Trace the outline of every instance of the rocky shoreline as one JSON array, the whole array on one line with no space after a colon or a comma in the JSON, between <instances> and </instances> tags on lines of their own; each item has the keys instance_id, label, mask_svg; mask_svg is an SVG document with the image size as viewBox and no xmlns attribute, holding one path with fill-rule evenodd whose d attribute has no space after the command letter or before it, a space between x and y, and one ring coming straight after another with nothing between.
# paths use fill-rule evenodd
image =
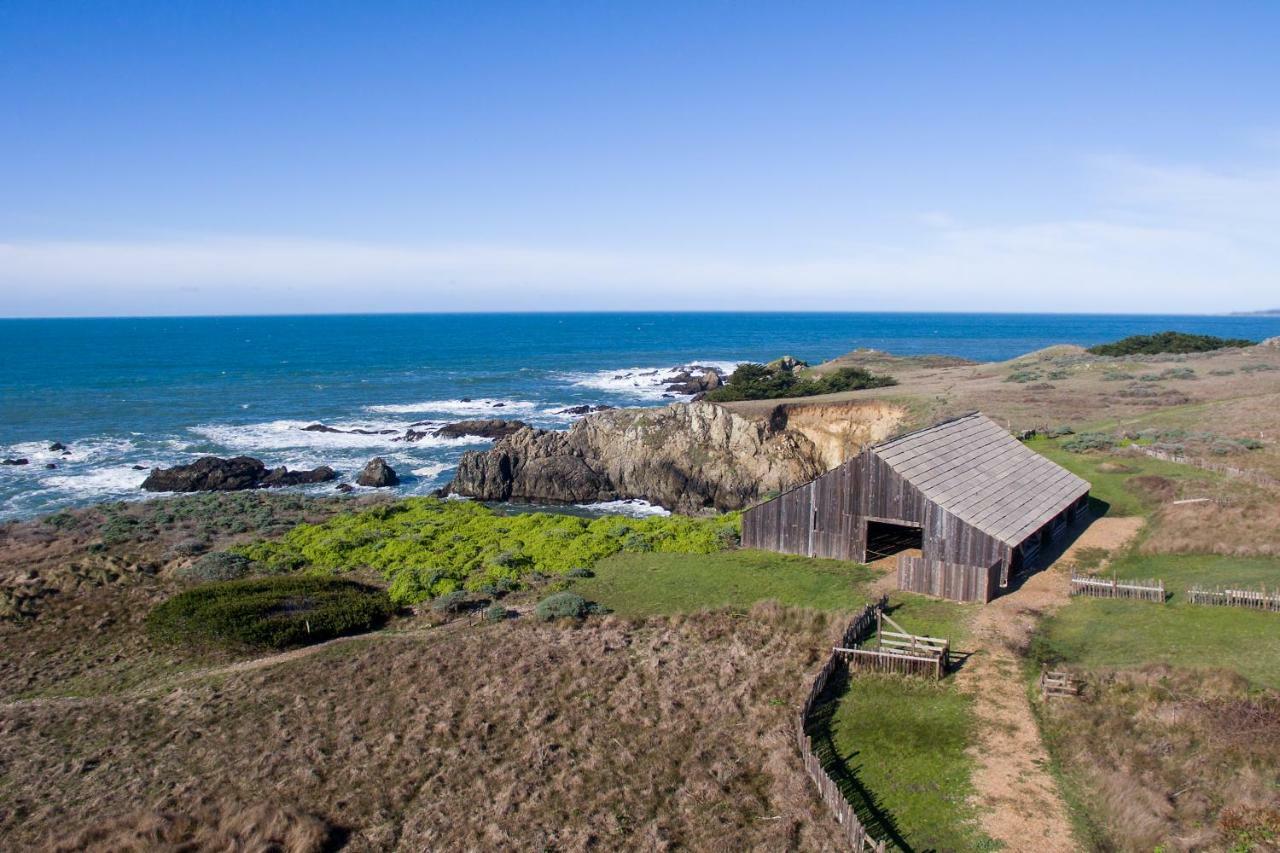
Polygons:
<instances>
[{"instance_id":1,"label":"rocky shoreline","mask_svg":"<svg viewBox=\"0 0 1280 853\"><path fill-rule=\"evenodd\" d=\"M805 435L786 429L776 430L708 402L676 403L660 408L614 410L585 417L565 431L525 428L497 441L491 449L465 453L445 493L489 501L520 501L550 503L592 503L631 498L650 501L677 512L740 509L770 492L785 490L811 479L823 470L817 448Z\"/></svg>"}]
</instances>

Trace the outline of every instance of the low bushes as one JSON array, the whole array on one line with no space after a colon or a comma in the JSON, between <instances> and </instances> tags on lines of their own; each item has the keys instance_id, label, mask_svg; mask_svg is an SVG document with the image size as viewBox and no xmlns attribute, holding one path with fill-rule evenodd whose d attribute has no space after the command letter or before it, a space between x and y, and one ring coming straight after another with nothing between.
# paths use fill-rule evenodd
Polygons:
<instances>
[{"instance_id":1,"label":"low bushes","mask_svg":"<svg viewBox=\"0 0 1280 853\"><path fill-rule=\"evenodd\" d=\"M338 636L366 631L378 626L395 610L385 591L343 579L311 577L278 577L219 582L202 585L177 595L153 609L145 621L149 635L156 640L169 643L279 649L315 643Z\"/></svg>"},{"instance_id":2,"label":"low bushes","mask_svg":"<svg viewBox=\"0 0 1280 853\"><path fill-rule=\"evenodd\" d=\"M538 603L535 609L535 616L542 621L550 621L561 618L583 618L594 613L600 612L599 606L587 601L583 596L569 592L560 592L549 596Z\"/></svg>"},{"instance_id":3,"label":"low bushes","mask_svg":"<svg viewBox=\"0 0 1280 853\"><path fill-rule=\"evenodd\" d=\"M276 572L304 568L340 571L365 566L381 571L389 582L389 594L396 603L415 603L463 589L490 595L518 588L535 576L561 577L617 552L663 552L708 554L724 549L737 541L739 516L734 514L704 520L680 516L637 518L610 516L593 519L550 513L501 514L478 503L424 498L413 498L356 513L344 514L317 525L301 524L278 539L241 547L238 552Z\"/></svg>"},{"instance_id":4,"label":"low bushes","mask_svg":"<svg viewBox=\"0 0 1280 853\"><path fill-rule=\"evenodd\" d=\"M767 365L749 363L740 365L729 378L727 385L706 393L706 399L718 402L812 396L816 395L896 385L897 381L890 377L873 374L861 368L851 367L839 368L814 377L801 375L788 362L777 362Z\"/></svg>"},{"instance_id":5,"label":"low bushes","mask_svg":"<svg viewBox=\"0 0 1280 853\"><path fill-rule=\"evenodd\" d=\"M252 574L257 564L243 555L229 552L213 552L202 555L191 564L178 570L175 574L181 578L206 582L234 580Z\"/></svg>"},{"instance_id":6,"label":"low bushes","mask_svg":"<svg viewBox=\"0 0 1280 853\"><path fill-rule=\"evenodd\" d=\"M1135 335L1111 343L1097 345L1087 350L1094 355L1109 356L1175 354L1203 352L1232 347L1244 347L1251 346L1256 342L1244 339L1226 339L1212 336L1191 334L1172 331L1168 331L1149 335Z\"/></svg>"}]
</instances>

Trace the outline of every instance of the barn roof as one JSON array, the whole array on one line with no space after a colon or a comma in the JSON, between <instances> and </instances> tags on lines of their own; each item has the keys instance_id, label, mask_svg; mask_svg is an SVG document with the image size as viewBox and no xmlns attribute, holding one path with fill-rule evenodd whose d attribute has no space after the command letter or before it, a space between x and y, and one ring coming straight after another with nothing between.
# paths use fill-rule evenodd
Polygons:
<instances>
[{"instance_id":1,"label":"barn roof","mask_svg":"<svg viewBox=\"0 0 1280 853\"><path fill-rule=\"evenodd\" d=\"M930 500L965 523L1013 547L1018 545L1072 502L1089 491L1089 483L1032 450L991 419L976 412L878 444L869 449Z\"/></svg>"}]
</instances>

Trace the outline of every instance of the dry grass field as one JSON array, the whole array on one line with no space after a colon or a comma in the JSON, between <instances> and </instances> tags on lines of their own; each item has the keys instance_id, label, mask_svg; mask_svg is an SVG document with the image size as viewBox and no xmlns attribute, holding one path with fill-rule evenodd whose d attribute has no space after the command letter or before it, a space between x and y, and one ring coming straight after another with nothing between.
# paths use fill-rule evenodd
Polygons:
<instances>
[{"instance_id":1,"label":"dry grass field","mask_svg":"<svg viewBox=\"0 0 1280 853\"><path fill-rule=\"evenodd\" d=\"M832 849L825 815L809 788L786 728L831 627L825 615L761 604L746 619L721 612L629 623L615 618L589 620L581 626L514 621L493 625L370 635L270 667L186 682L180 689L75 698L17 700L0 706L0 833L11 850L82 838L111 838L141 822L194 821L211 837L227 832L222 817L241 807L267 805L322 822L301 833L312 839L340 833L348 850L497 849Z\"/></svg>"}]
</instances>

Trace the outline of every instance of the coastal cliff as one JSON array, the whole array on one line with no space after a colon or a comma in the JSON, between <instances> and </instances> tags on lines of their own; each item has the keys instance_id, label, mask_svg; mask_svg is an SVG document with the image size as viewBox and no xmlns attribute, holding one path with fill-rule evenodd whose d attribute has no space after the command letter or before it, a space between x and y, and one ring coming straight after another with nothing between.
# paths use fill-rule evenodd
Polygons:
<instances>
[{"instance_id":1,"label":"coastal cliff","mask_svg":"<svg viewBox=\"0 0 1280 853\"><path fill-rule=\"evenodd\" d=\"M694 512L710 506L722 511L742 508L766 493L788 489L812 479L825 470L820 451L808 437L789 429L776 430L712 403L676 403L659 409L620 409L587 416L564 432L525 428L496 442L490 450L468 452L461 460L448 492L478 499L584 503L630 498L645 499L679 512Z\"/></svg>"}]
</instances>

